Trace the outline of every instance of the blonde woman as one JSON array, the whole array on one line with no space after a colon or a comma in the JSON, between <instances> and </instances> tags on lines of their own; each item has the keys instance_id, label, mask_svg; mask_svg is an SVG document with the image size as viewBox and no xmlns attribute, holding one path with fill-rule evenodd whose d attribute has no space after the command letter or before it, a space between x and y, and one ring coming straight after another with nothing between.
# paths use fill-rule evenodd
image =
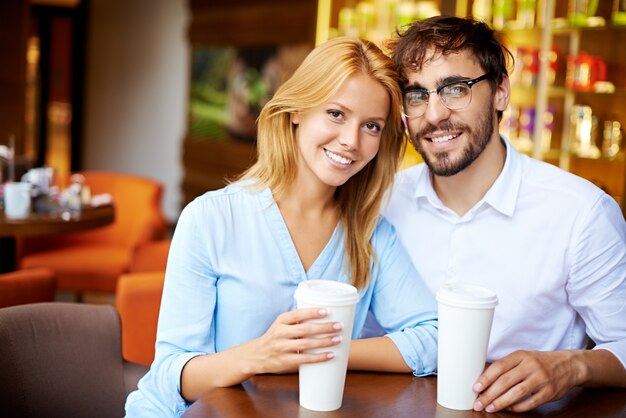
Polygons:
<instances>
[{"instance_id":1,"label":"blonde woman","mask_svg":"<svg viewBox=\"0 0 626 418\"><path fill-rule=\"evenodd\" d=\"M324 318L326 311L317 309L295 309L293 294L299 282L309 279L327 279L351 283L359 289L360 299L357 306L348 368L355 369L432 374L436 367L437 322L435 301L398 241L394 230L379 214L385 193L391 184L404 148L401 124L401 95L393 63L372 42L338 37L313 50L289 80L285 82L261 112L258 123L258 160L239 180L222 189L204 194L186 207L180 217L170 251L159 321L155 362L126 402L127 416L179 416L195 400L211 388L238 384L256 374L296 372L300 364L328 361L333 353L306 354L308 349L330 347L339 343L340 323L302 324L304 320ZM378 338L358 339L369 311L373 312L387 334Z\"/></svg>"}]
</instances>

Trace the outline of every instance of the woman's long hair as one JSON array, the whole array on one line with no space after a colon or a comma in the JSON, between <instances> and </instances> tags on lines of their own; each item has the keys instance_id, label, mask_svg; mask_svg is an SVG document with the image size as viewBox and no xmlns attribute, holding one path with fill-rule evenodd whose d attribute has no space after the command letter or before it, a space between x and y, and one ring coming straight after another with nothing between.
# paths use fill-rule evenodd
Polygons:
<instances>
[{"instance_id":1,"label":"woman's long hair","mask_svg":"<svg viewBox=\"0 0 626 418\"><path fill-rule=\"evenodd\" d=\"M404 151L405 143L401 121L401 94L393 61L374 44L366 40L343 37L328 41L313 50L294 73L277 91L261 112L258 121L257 146L258 160L239 179L252 181L254 185L270 188L277 199L296 181L298 153L295 135L295 127L290 120L293 114L306 111L320 105L336 94L346 80L355 74L364 74L379 82L387 91L390 101L390 111L383 129L378 153L366 166L337 189L336 198L340 213L340 223L344 230L348 272L352 277L352 284L361 289L369 283L372 263L376 261L371 239L378 220L383 200L392 183Z\"/></svg>"}]
</instances>

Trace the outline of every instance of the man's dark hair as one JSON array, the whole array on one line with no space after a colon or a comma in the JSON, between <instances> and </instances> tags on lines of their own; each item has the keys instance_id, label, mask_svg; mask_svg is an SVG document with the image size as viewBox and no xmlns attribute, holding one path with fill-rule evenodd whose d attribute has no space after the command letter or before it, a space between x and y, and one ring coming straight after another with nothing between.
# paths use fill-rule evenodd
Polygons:
<instances>
[{"instance_id":1,"label":"man's dark hair","mask_svg":"<svg viewBox=\"0 0 626 418\"><path fill-rule=\"evenodd\" d=\"M495 31L483 22L470 18L463 18L451 16L437 16L417 21L398 30L395 37L389 40L386 45L389 50L400 74L400 80L402 87L406 86L406 71L419 71L426 62L427 55L431 49L444 55L468 50L489 76L489 80L495 85L499 85L507 74L507 58L513 66L513 57L511 53L495 36Z\"/></svg>"}]
</instances>

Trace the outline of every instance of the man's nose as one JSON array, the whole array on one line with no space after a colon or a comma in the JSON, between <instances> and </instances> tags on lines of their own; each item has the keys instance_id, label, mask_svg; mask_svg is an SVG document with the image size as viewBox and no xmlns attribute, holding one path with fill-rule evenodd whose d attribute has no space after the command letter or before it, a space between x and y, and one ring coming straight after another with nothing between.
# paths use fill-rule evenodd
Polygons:
<instances>
[{"instance_id":1,"label":"man's nose","mask_svg":"<svg viewBox=\"0 0 626 418\"><path fill-rule=\"evenodd\" d=\"M441 122L448 119L450 115L451 110L446 107L437 93L430 93L428 102L426 106L426 110L423 116L424 120L431 124L431 125L436 126Z\"/></svg>"}]
</instances>

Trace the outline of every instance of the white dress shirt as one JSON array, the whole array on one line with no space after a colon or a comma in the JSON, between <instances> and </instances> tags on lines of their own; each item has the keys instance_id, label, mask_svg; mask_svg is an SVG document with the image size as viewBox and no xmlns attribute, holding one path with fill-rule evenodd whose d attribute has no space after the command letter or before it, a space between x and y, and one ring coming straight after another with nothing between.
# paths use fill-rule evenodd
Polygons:
<instances>
[{"instance_id":1,"label":"white dress shirt","mask_svg":"<svg viewBox=\"0 0 626 418\"><path fill-rule=\"evenodd\" d=\"M499 301L495 313L489 346L488 361L493 361L518 349L535 350L579 349L586 347L586 335L592 338L598 348L609 350L626 366L626 225L616 201L591 183L551 165L522 155L503 139L507 149L505 166L490 190L468 213L461 217L443 205L433 188L430 173L425 163L412 167L398 174L390 203L385 212L386 217L394 224L415 265L433 293L446 281L457 281L481 285L496 291Z\"/></svg>"}]
</instances>

